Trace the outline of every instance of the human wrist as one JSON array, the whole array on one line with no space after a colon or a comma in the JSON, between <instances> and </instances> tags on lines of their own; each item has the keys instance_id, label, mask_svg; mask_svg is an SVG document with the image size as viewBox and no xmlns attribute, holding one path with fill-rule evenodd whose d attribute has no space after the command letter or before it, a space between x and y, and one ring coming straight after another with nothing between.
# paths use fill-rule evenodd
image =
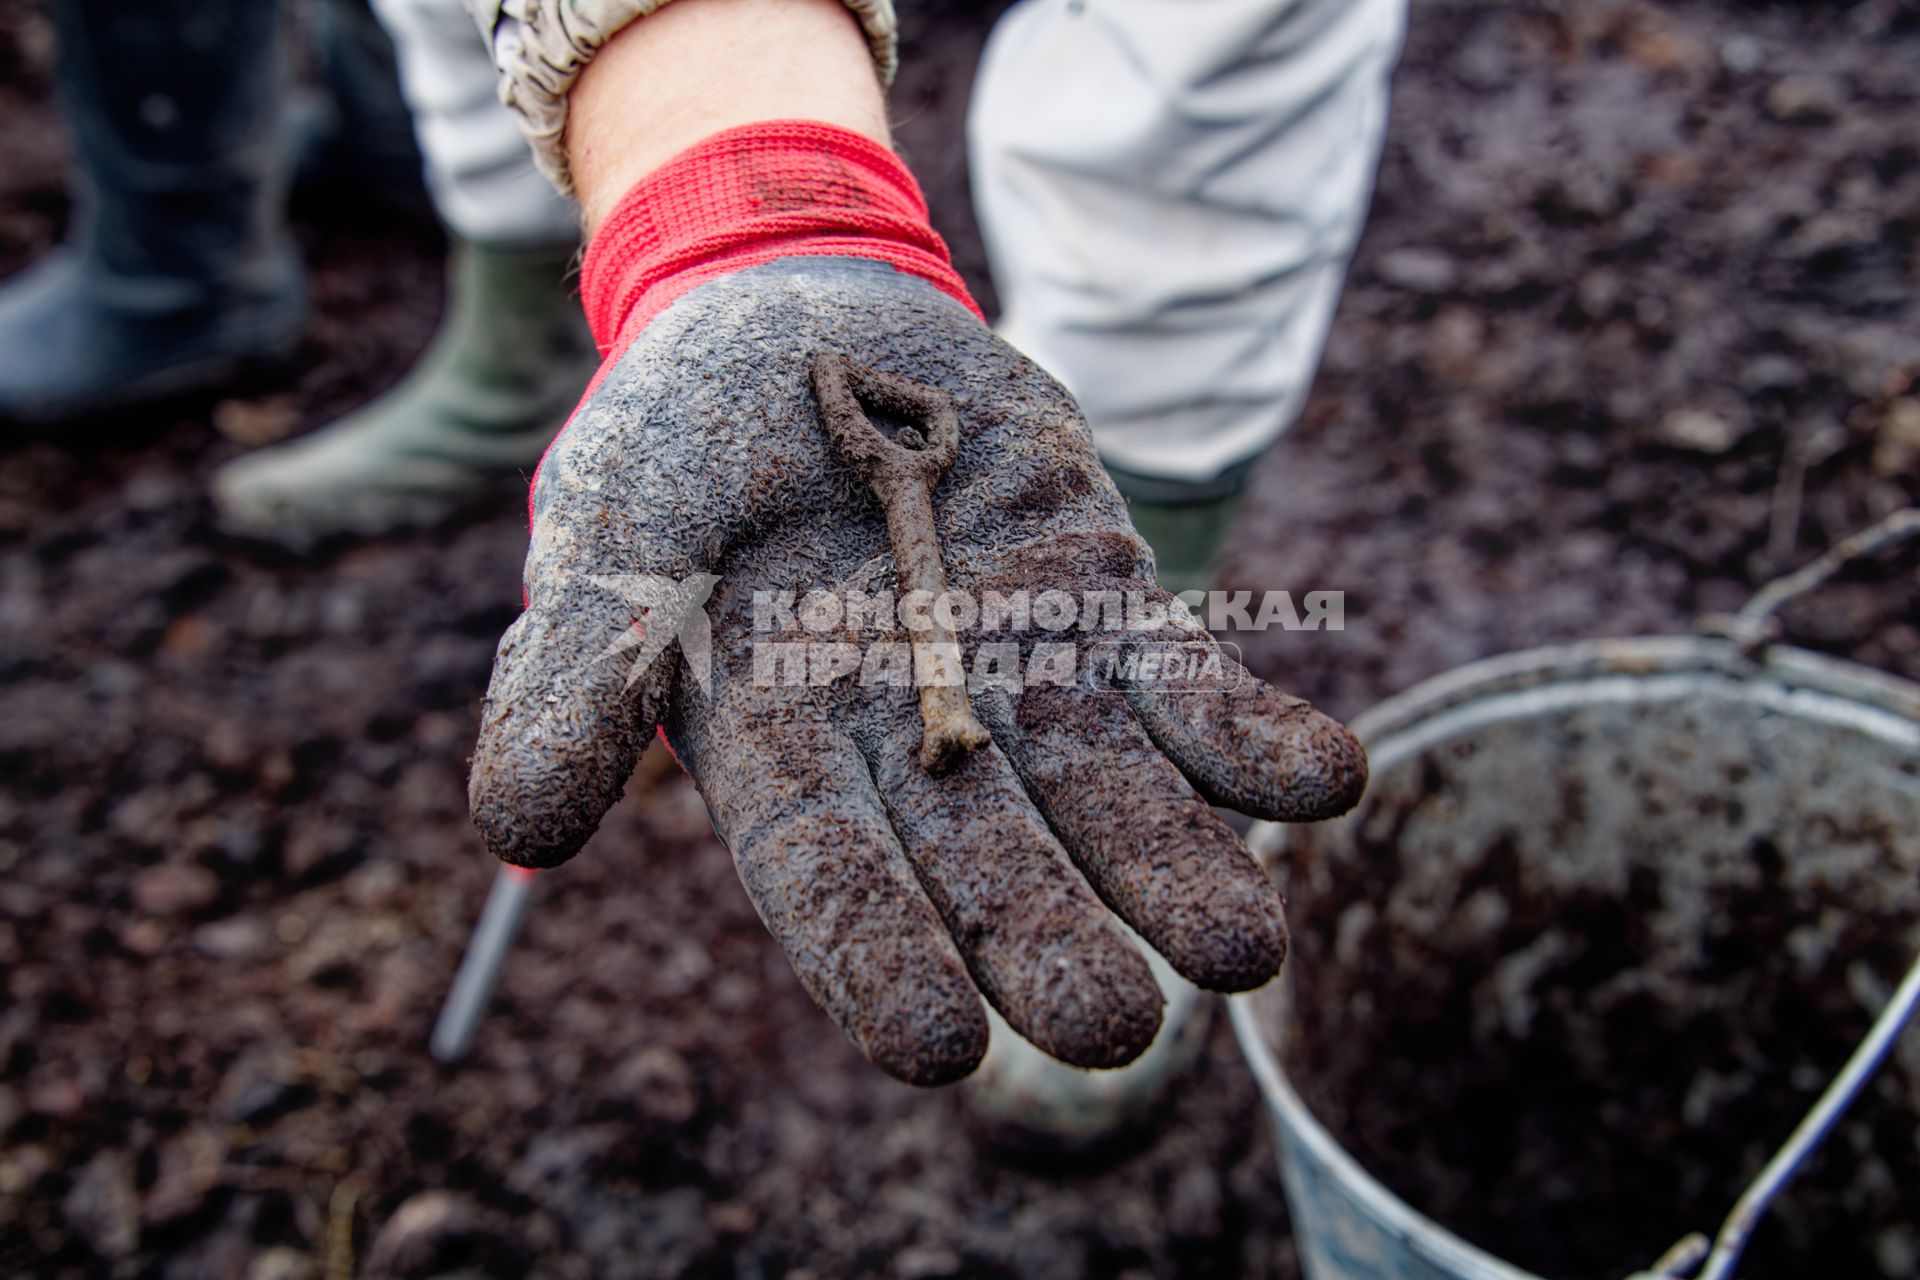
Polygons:
<instances>
[{"instance_id":1,"label":"human wrist","mask_svg":"<svg viewBox=\"0 0 1920 1280\"><path fill-rule=\"evenodd\" d=\"M887 143L884 93L869 35L854 18L859 6L836 0L673 0L615 32L580 69L565 98L564 173L580 203L589 235L625 192L654 168L711 134L765 120L806 119L832 124Z\"/></svg>"},{"instance_id":2,"label":"human wrist","mask_svg":"<svg viewBox=\"0 0 1920 1280\"><path fill-rule=\"evenodd\" d=\"M567 150L573 91L584 72L600 55L649 20L650 35L659 35L658 15L667 10L679 12L676 25L689 9L707 10L702 20L716 36L701 58L667 58L647 72L709 69L711 74L693 81L696 87L723 86L728 92L759 84L761 69L736 56L744 43L740 30L764 27L781 11L819 3L813 0L702 0L699 5L665 0L466 0L500 78L500 100L518 116L537 169L564 195L575 194ZM844 14L856 20L867 50L868 78L890 84L897 62L897 26L892 0L837 0ZM651 111L668 101L664 85L649 76ZM775 47L789 56L814 51L817 41ZM791 107L762 116L801 114Z\"/></svg>"},{"instance_id":3,"label":"human wrist","mask_svg":"<svg viewBox=\"0 0 1920 1280\"><path fill-rule=\"evenodd\" d=\"M932 284L979 314L928 216L925 201L911 174L894 153L862 133L812 120L761 121L708 136L655 168L612 204L588 245L582 268L582 297L589 322L603 351L616 347L672 302L702 283L776 258L803 256L851 257L879 261Z\"/></svg>"}]
</instances>

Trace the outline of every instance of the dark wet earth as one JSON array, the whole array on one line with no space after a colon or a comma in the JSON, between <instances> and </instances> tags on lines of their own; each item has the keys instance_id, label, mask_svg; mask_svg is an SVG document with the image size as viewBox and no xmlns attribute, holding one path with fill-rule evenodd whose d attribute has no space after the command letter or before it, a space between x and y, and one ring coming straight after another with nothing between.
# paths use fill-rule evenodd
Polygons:
<instances>
[{"instance_id":1,"label":"dark wet earth","mask_svg":"<svg viewBox=\"0 0 1920 1280\"><path fill-rule=\"evenodd\" d=\"M494 642L516 614L524 536L518 504L456 527L292 562L221 540L203 492L210 469L248 444L321 424L396 378L428 337L439 299L435 232L344 195L298 210L319 311L292 373L230 397L0 446L0 1273L267 1277L374 1274L841 1276L1294 1274L1268 1128L1224 1024L1146 1147L1098 1172L1021 1169L979 1152L952 1097L887 1081L814 1009L752 911L692 789L669 769L632 788L586 853L547 881L471 1060L449 1071L425 1059L423 1041L493 869L465 815L464 776ZM1913 496L1919 452L1920 12L1912 5L1525 5L1416 4L1373 218L1306 417L1264 463L1225 567L1228 586L1346 591L1346 631L1247 637L1256 671L1342 714L1470 658L1552 639L1678 629ZM0 3L0 270L13 271L57 237L67 209L39 10ZM985 13L952 5L914 19L897 106L902 141L971 280L983 289L957 130ZM1915 559L1896 551L1786 615L1800 643L1920 677Z\"/></svg>"}]
</instances>

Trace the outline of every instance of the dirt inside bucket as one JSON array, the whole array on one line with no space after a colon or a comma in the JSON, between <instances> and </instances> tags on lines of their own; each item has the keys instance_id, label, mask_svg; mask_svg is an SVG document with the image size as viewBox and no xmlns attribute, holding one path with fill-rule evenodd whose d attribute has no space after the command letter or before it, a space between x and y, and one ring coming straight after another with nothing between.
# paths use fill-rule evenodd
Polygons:
<instances>
[{"instance_id":1,"label":"dirt inside bucket","mask_svg":"<svg viewBox=\"0 0 1920 1280\"><path fill-rule=\"evenodd\" d=\"M1493 1254L1553 1280L1616 1280L1647 1266L1688 1230L1711 1232L1857 1044L1920 944L1920 845L1913 760L1852 730L1806 725L1732 697L1702 696L1662 707L1602 705L1476 728L1381 772L1361 813L1335 826L1296 830L1284 859L1296 937L1284 1067L1310 1108L1365 1168L1418 1209ZM1742 1277L1909 1277L1920 1271L1920 1033L1913 1033L1762 1227L1738 1273Z\"/></svg>"}]
</instances>

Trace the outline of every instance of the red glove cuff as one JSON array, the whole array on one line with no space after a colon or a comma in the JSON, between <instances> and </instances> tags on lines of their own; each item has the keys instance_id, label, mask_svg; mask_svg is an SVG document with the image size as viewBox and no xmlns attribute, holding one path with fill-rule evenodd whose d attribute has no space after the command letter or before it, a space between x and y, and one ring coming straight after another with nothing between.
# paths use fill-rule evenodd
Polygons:
<instances>
[{"instance_id":1,"label":"red glove cuff","mask_svg":"<svg viewBox=\"0 0 1920 1280\"><path fill-rule=\"evenodd\" d=\"M626 343L671 302L707 280L784 257L812 255L856 257L886 262L902 272L925 279L979 315L939 236L930 226L925 199L910 172L890 150L863 135L822 123L792 120L756 123L715 134L664 163L625 195L589 243L582 269L583 304L595 338L604 353Z\"/></svg>"}]
</instances>

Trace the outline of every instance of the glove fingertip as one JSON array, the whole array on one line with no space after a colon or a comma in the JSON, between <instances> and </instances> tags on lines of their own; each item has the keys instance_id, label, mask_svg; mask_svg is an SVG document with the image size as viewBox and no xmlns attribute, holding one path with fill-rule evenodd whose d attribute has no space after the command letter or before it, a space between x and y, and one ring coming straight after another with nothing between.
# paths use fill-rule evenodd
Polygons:
<instances>
[{"instance_id":1,"label":"glove fingertip","mask_svg":"<svg viewBox=\"0 0 1920 1280\"><path fill-rule=\"evenodd\" d=\"M619 743L592 741L568 744L578 749L556 751L553 743L495 733L484 736L473 761L468 790L471 819L490 852L508 864L539 869L554 867L572 857L588 841L604 815L619 799L635 760Z\"/></svg>"},{"instance_id":2,"label":"glove fingertip","mask_svg":"<svg viewBox=\"0 0 1920 1280\"><path fill-rule=\"evenodd\" d=\"M979 999L970 988L954 990L911 1011L896 1004L893 1017L864 1029L860 1045L871 1062L892 1077L914 1086L933 1087L954 1083L975 1071L985 1054L989 1037L988 1020Z\"/></svg>"},{"instance_id":3,"label":"glove fingertip","mask_svg":"<svg viewBox=\"0 0 1920 1280\"><path fill-rule=\"evenodd\" d=\"M1351 809L1363 795L1369 777L1365 749L1343 724L1307 705L1247 676L1243 685L1223 692L1166 693L1127 688L1128 701L1156 744L1209 802L1267 821L1308 822L1333 818Z\"/></svg>"},{"instance_id":4,"label":"glove fingertip","mask_svg":"<svg viewBox=\"0 0 1920 1280\"><path fill-rule=\"evenodd\" d=\"M490 699L471 766L467 793L471 818L490 852L509 864L538 869L550 868L571 858L592 836L606 812L618 802L652 732L652 723L638 724L629 707L617 704L600 714L592 714L585 703L545 702L525 697Z\"/></svg>"},{"instance_id":5,"label":"glove fingertip","mask_svg":"<svg viewBox=\"0 0 1920 1280\"><path fill-rule=\"evenodd\" d=\"M1150 1046L1161 1028L1165 999L1144 958L1123 938L1110 930L1090 956L1065 957L1043 1011L1020 1028L1026 1038L1054 1058L1084 1069L1112 1069L1131 1063Z\"/></svg>"},{"instance_id":6,"label":"glove fingertip","mask_svg":"<svg viewBox=\"0 0 1920 1280\"><path fill-rule=\"evenodd\" d=\"M1259 785L1247 798L1259 808L1246 810L1251 816L1281 822L1312 822L1336 817L1353 809L1364 793L1370 773L1365 749L1343 724L1309 707L1272 735L1267 756L1271 768L1255 771Z\"/></svg>"},{"instance_id":7,"label":"glove fingertip","mask_svg":"<svg viewBox=\"0 0 1920 1280\"><path fill-rule=\"evenodd\" d=\"M1289 937L1277 891L1272 891L1246 909L1225 913L1206 934L1207 944L1203 952L1168 956L1175 968L1196 985L1213 992L1234 993L1258 989L1276 976L1283 966L1289 950Z\"/></svg>"}]
</instances>

